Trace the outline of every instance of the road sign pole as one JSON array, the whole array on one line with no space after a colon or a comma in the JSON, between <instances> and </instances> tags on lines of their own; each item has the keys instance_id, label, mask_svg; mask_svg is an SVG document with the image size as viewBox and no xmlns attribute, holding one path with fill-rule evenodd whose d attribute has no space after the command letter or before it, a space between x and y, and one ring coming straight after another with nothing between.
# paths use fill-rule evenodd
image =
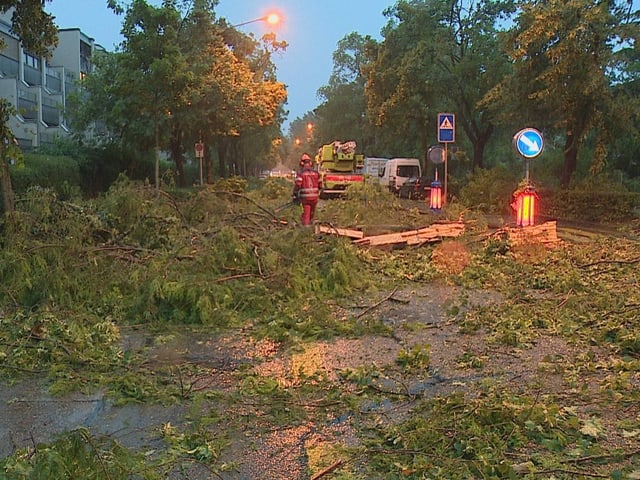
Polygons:
<instances>
[{"instance_id":1,"label":"road sign pole","mask_svg":"<svg viewBox=\"0 0 640 480\"><path fill-rule=\"evenodd\" d=\"M204 148L204 144L203 144L201 139L196 143L195 148L195 152L196 156L199 160L200 185L201 186L202 186L204 182L203 175L203 166Z\"/></svg>"},{"instance_id":2,"label":"road sign pole","mask_svg":"<svg viewBox=\"0 0 640 480\"><path fill-rule=\"evenodd\" d=\"M447 204L448 184L448 145L449 144L445 143L444 156L444 193L443 204Z\"/></svg>"},{"instance_id":3,"label":"road sign pole","mask_svg":"<svg viewBox=\"0 0 640 480\"><path fill-rule=\"evenodd\" d=\"M448 143L455 143L455 114L449 113L438 113L438 142L445 144L444 153L444 194L443 203L447 203L448 187Z\"/></svg>"},{"instance_id":4,"label":"road sign pole","mask_svg":"<svg viewBox=\"0 0 640 480\"><path fill-rule=\"evenodd\" d=\"M526 128L517 132L514 136L512 142L516 151L523 159L525 163L525 189L514 191L516 216L516 222L518 226L522 227L534 225L536 212L536 196L535 191L530 182L530 160L537 157L542 153L544 146L544 139L541 132L532 128Z\"/></svg>"}]
</instances>

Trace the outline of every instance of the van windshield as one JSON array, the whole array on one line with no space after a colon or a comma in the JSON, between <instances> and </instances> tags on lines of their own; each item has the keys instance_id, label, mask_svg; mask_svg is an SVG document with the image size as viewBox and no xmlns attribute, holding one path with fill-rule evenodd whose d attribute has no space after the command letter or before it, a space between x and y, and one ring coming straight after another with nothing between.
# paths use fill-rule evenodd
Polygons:
<instances>
[{"instance_id":1,"label":"van windshield","mask_svg":"<svg viewBox=\"0 0 640 480\"><path fill-rule=\"evenodd\" d=\"M397 169L397 177L419 177L420 175L419 166L415 165L399 165Z\"/></svg>"}]
</instances>

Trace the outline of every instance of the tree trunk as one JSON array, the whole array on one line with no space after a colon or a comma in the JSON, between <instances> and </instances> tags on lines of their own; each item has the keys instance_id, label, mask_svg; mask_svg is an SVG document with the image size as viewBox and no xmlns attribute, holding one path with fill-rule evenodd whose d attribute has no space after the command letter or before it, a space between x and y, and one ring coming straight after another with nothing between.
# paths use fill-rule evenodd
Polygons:
<instances>
[{"instance_id":1,"label":"tree trunk","mask_svg":"<svg viewBox=\"0 0 640 480\"><path fill-rule=\"evenodd\" d=\"M155 185L156 195L159 195L160 183L160 156L159 135L159 131L158 124L156 119L154 127L155 147L155 162L154 169Z\"/></svg>"},{"instance_id":2,"label":"tree trunk","mask_svg":"<svg viewBox=\"0 0 640 480\"><path fill-rule=\"evenodd\" d=\"M476 134L473 140L473 168L484 168L484 154L485 148L494 131L494 127L493 124L488 124L485 129L481 131L479 127Z\"/></svg>"},{"instance_id":3,"label":"tree trunk","mask_svg":"<svg viewBox=\"0 0 640 480\"><path fill-rule=\"evenodd\" d=\"M181 139L182 135L180 129L175 129L172 136L170 150L171 148L171 155L176 166L177 176L178 176L177 183L179 187L184 188L186 184L184 172L184 158L182 152L182 147L183 147Z\"/></svg>"},{"instance_id":4,"label":"tree trunk","mask_svg":"<svg viewBox=\"0 0 640 480\"><path fill-rule=\"evenodd\" d=\"M9 168L9 164L7 159L0 158L2 172L0 173L2 193L3 193L3 201L4 209L5 213L7 213L15 211L15 199L13 190L11 180Z\"/></svg>"},{"instance_id":5,"label":"tree trunk","mask_svg":"<svg viewBox=\"0 0 640 480\"><path fill-rule=\"evenodd\" d=\"M575 136L569 132L566 136L564 151L564 163L561 178L561 186L565 188L568 187L572 176L575 172L577 165L578 148Z\"/></svg>"},{"instance_id":6,"label":"tree trunk","mask_svg":"<svg viewBox=\"0 0 640 480\"><path fill-rule=\"evenodd\" d=\"M218 154L219 170L219 174L221 178L227 178L226 165L225 161L226 155L226 143L223 139L218 142Z\"/></svg>"},{"instance_id":7,"label":"tree trunk","mask_svg":"<svg viewBox=\"0 0 640 480\"><path fill-rule=\"evenodd\" d=\"M421 160L423 176L427 176L429 168L429 164L428 153L430 147L428 141L428 137L425 131L426 129L421 132L420 140L422 152L422 158Z\"/></svg>"},{"instance_id":8,"label":"tree trunk","mask_svg":"<svg viewBox=\"0 0 640 480\"><path fill-rule=\"evenodd\" d=\"M474 172L476 168L480 168L480 169L484 168L484 155L485 143L480 141L473 142L473 164Z\"/></svg>"},{"instance_id":9,"label":"tree trunk","mask_svg":"<svg viewBox=\"0 0 640 480\"><path fill-rule=\"evenodd\" d=\"M210 146L210 142L205 141L204 150L204 156L203 160L204 164L203 169L204 167L204 173L205 183L209 184L213 183L214 179L213 168L213 164L211 156L212 149Z\"/></svg>"}]
</instances>

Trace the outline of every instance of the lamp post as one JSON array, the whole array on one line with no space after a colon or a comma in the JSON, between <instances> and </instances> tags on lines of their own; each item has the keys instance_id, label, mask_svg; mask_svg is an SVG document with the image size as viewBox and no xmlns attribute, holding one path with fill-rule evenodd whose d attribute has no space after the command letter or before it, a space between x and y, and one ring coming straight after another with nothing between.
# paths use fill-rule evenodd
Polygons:
<instances>
[{"instance_id":1,"label":"lamp post","mask_svg":"<svg viewBox=\"0 0 640 480\"><path fill-rule=\"evenodd\" d=\"M258 18L246 21L233 25L231 26L234 28L238 27L257 22L266 21L269 25L274 25L280 22L280 16L276 13L270 13Z\"/></svg>"}]
</instances>

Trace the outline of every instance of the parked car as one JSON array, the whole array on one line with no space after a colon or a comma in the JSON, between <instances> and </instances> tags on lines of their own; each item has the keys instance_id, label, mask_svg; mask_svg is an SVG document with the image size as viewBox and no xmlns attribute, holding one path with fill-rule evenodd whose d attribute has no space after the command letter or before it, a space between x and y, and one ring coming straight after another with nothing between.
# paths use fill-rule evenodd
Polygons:
<instances>
[{"instance_id":1,"label":"parked car","mask_svg":"<svg viewBox=\"0 0 640 480\"><path fill-rule=\"evenodd\" d=\"M406 181L400 188L397 195L401 198L414 199L425 199L429 197L430 191L431 180L424 176L416 177L418 176L413 176Z\"/></svg>"}]
</instances>

